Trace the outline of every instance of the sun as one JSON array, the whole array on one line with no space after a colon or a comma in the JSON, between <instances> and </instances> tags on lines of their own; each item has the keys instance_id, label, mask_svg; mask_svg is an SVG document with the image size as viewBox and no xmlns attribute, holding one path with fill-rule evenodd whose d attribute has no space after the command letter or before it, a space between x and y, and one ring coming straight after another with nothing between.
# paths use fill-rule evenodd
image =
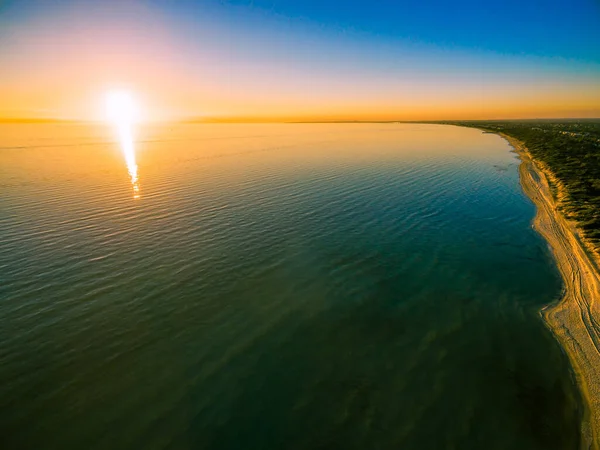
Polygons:
<instances>
[{"instance_id":1,"label":"sun","mask_svg":"<svg viewBox=\"0 0 600 450\"><path fill-rule=\"evenodd\" d=\"M130 125L138 120L138 111L133 96L129 91L123 90L113 90L106 93L106 119L115 125L122 126Z\"/></svg>"}]
</instances>

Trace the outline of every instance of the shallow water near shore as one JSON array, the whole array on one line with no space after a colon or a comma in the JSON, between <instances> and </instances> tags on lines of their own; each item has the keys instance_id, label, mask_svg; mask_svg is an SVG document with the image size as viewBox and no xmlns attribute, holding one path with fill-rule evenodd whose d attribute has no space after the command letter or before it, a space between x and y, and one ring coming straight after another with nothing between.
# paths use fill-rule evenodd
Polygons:
<instances>
[{"instance_id":1,"label":"shallow water near shore","mask_svg":"<svg viewBox=\"0 0 600 450\"><path fill-rule=\"evenodd\" d=\"M109 128L86 125L0 125L0 443L2 448L361 449L577 449L582 403L565 356L539 316L540 307L559 298L562 284L546 244L530 225L536 209L519 187L518 160L504 139L472 129L435 125L392 124L152 125L135 129L136 180Z\"/></svg>"}]
</instances>

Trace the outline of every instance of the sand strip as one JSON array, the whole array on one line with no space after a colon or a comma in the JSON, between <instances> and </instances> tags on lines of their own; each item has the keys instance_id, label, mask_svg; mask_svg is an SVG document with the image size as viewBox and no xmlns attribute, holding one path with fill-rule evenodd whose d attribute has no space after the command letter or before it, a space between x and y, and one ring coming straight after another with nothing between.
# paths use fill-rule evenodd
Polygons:
<instances>
[{"instance_id":1,"label":"sand strip","mask_svg":"<svg viewBox=\"0 0 600 450\"><path fill-rule=\"evenodd\" d=\"M550 188L553 177L550 171L541 164L534 160L521 142L504 134L500 133L515 149L522 162L519 168L520 178L523 189L537 207L537 213L533 222L534 229L540 233L550 245L565 285L564 297L558 302L547 306L541 312L544 319L568 355L574 370L580 390L587 404L582 429L582 448L599 450L600 417L600 274L598 261L590 251L574 223L567 221L557 209L557 205Z\"/></svg>"}]
</instances>

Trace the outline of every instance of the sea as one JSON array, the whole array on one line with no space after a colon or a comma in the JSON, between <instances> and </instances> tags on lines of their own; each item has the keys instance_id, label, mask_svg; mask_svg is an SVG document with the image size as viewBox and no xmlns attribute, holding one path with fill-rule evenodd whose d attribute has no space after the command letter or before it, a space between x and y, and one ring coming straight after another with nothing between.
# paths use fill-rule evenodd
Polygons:
<instances>
[{"instance_id":1,"label":"sea","mask_svg":"<svg viewBox=\"0 0 600 450\"><path fill-rule=\"evenodd\" d=\"M0 447L4 449L233 449L573 450L579 447L583 405L568 359L539 314L543 307L559 300L563 286L547 243L530 226L536 210L519 185L518 156L501 136L449 125L385 123L291 124L133 124L50 123L0 125Z\"/></svg>"}]
</instances>

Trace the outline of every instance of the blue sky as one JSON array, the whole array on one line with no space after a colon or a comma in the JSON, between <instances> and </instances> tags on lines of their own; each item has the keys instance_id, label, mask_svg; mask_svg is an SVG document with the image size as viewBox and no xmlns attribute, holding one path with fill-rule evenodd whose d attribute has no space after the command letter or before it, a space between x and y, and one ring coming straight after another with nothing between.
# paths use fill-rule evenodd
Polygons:
<instances>
[{"instance_id":1,"label":"blue sky","mask_svg":"<svg viewBox=\"0 0 600 450\"><path fill-rule=\"evenodd\" d=\"M592 0L535 0L521 1L517 0L485 1L466 0L446 1L418 0L349 0L345 1L327 0L228 0L219 2L195 1L183 1L167 7L163 2L156 2L160 7L187 14L199 13L205 7L218 15L243 22L244 18L260 27L260 17L287 19L335 30L349 30L362 33L370 38L393 42L406 40L444 47L484 50L507 54L519 54L567 58L600 63L600 2Z\"/></svg>"}]
</instances>

